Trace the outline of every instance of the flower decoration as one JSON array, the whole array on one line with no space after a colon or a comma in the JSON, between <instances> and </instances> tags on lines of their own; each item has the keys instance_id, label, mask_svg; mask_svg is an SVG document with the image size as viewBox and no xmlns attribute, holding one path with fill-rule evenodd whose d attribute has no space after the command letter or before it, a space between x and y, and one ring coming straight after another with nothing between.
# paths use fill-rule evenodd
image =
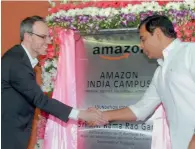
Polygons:
<instances>
[{"instance_id":1,"label":"flower decoration","mask_svg":"<svg viewBox=\"0 0 195 149\"><path fill-rule=\"evenodd\" d=\"M99 2L91 2L81 3L77 4L71 3L62 4L58 6L49 9L49 14L46 18L47 22L50 27L56 26L64 28L86 32L94 32L100 29L107 29L124 28L137 27L141 20L150 15L157 14L162 14L168 16L172 20L174 24L181 24L191 19L195 19L195 1L179 2L166 2L162 3L162 1L158 2L150 2L130 1L119 1L115 2L111 1L107 1L105 2L101 1Z\"/></svg>"},{"instance_id":2,"label":"flower decoration","mask_svg":"<svg viewBox=\"0 0 195 149\"><path fill-rule=\"evenodd\" d=\"M180 26L177 26L175 29L177 33L178 38L179 38L184 41L189 42L195 42L195 21L190 21Z\"/></svg>"}]
</instances>

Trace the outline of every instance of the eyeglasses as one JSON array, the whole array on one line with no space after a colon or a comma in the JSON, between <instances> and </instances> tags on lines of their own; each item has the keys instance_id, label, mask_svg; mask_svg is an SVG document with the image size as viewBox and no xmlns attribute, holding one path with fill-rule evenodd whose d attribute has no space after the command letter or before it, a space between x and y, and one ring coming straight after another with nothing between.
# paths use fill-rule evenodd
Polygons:
<instances>
[{"instance_id":1,"label":"eyeglasses","mask_svg":"<svg viewBox=\"0 0 195 149\"><path fill-rule=\"evenodd\" d=\"M39 35L35 33L31 32L29 32L27 33L33 34L45 40L47 39L51 40L51 36L47 35Z\"/></svg>"}]
</instances>

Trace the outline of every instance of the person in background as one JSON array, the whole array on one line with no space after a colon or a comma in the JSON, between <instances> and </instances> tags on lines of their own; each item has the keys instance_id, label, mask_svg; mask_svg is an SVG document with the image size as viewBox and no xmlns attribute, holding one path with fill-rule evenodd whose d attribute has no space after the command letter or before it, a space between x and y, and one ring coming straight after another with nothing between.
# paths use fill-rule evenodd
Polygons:
<instances>
[{"instance_id":1,"label":"person in background","mask_svg":"<svg viewBox=\"0 0 195 149\"><path fill-rule=\"evenodd\" d=\"M139 31L141 43L141 47L146 55L151 59L156 59L159 65L156 70L153 77L152 81L149 87L140 101L134 105L122 109L106 111L102 112L103 113L103 117L109 121L135 121L144 120L153 113L158 106L162 103L165 110L168 122L170 132L171 142L172 149L195 149L195 134L194 136L195 128L195 43L186 42L182 42L178 39L172 23L166 16L158 15L154 15L148 17L141 22L138 29ZM95 121L91 121L88 125L98 125ZM91 108L91 111L98 111L97 109Z\"/></svg>"},{"instance_id":2,"label":"person in background","mask_svg":"<svg viewBox=\"0 0 195 149\"><path fill-rule=\"evenodd\" d=\"M1 111L2 125L2 132L1 137L2 149L26 149L28 145L32 127L32 123L34 115L34 111L36 107L48 113L53 115L66 122L70 119L76 120L91 121L95 120L101 122L106 122L102 117L101 112L93 111L95 112L90 112L87 110L80 110L69 106L62 103L55 99L51 99L44 94L39 86L36 81L35 74L33 69L38 63L37 56L46 54L46 50L51 41L49 34L48 26L43 18L39 16L31 16L33 17L28 17L21 22L20 29L20 35L21 43L18 45L16 45L7 51L3 56L1 60L1 101L2 107Z\"/></svg>"}]
</instances>

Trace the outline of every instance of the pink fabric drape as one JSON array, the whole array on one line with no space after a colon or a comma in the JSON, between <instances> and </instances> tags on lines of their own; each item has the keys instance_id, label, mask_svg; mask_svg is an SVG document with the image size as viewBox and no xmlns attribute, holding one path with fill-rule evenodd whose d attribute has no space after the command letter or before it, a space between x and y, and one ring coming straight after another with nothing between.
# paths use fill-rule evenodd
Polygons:
<instances>
[{"instance_id":1,"label":"pink fabric drape","mask_svg":"<svg viewBox=\"0 0 195 149\"><path fill-rule=\"evenodd\" d=\"M152 144L151 149L171 149L171 141L170 136L169 129L164 108L162 104L156 109L156 110L153 116L153 125L152 140Z\"/></svg>"},{"instance_id":2,"label":"pink fabric drape","mask_svg":"<svg viewBox=\"0 0 195 149\"><path fill-rule=\"evenodd\" d=\"M76 54L76 60L75 58L76 64L76 87L77 93L76 95L78 108L81 108L82 110L82 104L83 100L85 97L85 91L87 83L86 78L87 77L86 72L86 68L88 63L88 59L86 57L86 51L83 39L79 34L75 34L75 38ZM77 141L77 149L85 149L85 139L82 138L84 137L78 137L81 135L82 131L78 128L77 135L78 136Z\"/></svg>"},{"instance_id":3,"label":"pink fabric drape","mask_svg":"<svg viewBox=\"0 0 195 149\"><path fill-rule=\"evenodd\" d=\"M53 98L54 98L64 103L73 107L76 107L77 103L76 96L76 72L75 65L76 67L75 60L75 45L74 32L70 30L64 30L60 31L59 36L61 42L60 49L60 54L58 62L57 75L53 94ZM44 149L77 149L77 123L74 121L69 120L68 123L64 123L64 122L51 115L50 114L46 125L45 136L44 145Z\"/></svg>"},{"instance_id":4,"label":"pink fabric drape","mask_svg":"<svg viewBox=\"0 0 195 149\"><path fill-rule=\"evenodd\" d=\"M88 60L86 56L86 51L83 39L81 35L79 34L75 34L75 46L76 54L75 52L76 60L75 58L76 66L76 87L77 93L76 95L78 108L83 108L78 106L82 105L83 100L85 97L85 90L87 86L87 80L86 82L87 77L86 72L86 68L88 64Z\"/></svg>"}]
</instances>

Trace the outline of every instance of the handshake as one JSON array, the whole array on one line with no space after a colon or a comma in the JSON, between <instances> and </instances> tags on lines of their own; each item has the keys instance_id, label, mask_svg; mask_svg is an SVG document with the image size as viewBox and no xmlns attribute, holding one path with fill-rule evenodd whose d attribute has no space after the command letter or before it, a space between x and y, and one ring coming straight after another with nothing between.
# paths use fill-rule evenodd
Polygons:
<instances>
[{"instance_id":1,"label":"handshake","mask_svg":"<svg viewBox=\"0 0 195 149\"><path fill-rule=\"evenodd\" d=\"M82 120L86 121L88 126L91 126L104 125L109 123L108 118L105 112L103 112L95 108L89 108L86 110L81 110L79 113L78 117L81 121Z\"/></svg>"}]
</instances>

